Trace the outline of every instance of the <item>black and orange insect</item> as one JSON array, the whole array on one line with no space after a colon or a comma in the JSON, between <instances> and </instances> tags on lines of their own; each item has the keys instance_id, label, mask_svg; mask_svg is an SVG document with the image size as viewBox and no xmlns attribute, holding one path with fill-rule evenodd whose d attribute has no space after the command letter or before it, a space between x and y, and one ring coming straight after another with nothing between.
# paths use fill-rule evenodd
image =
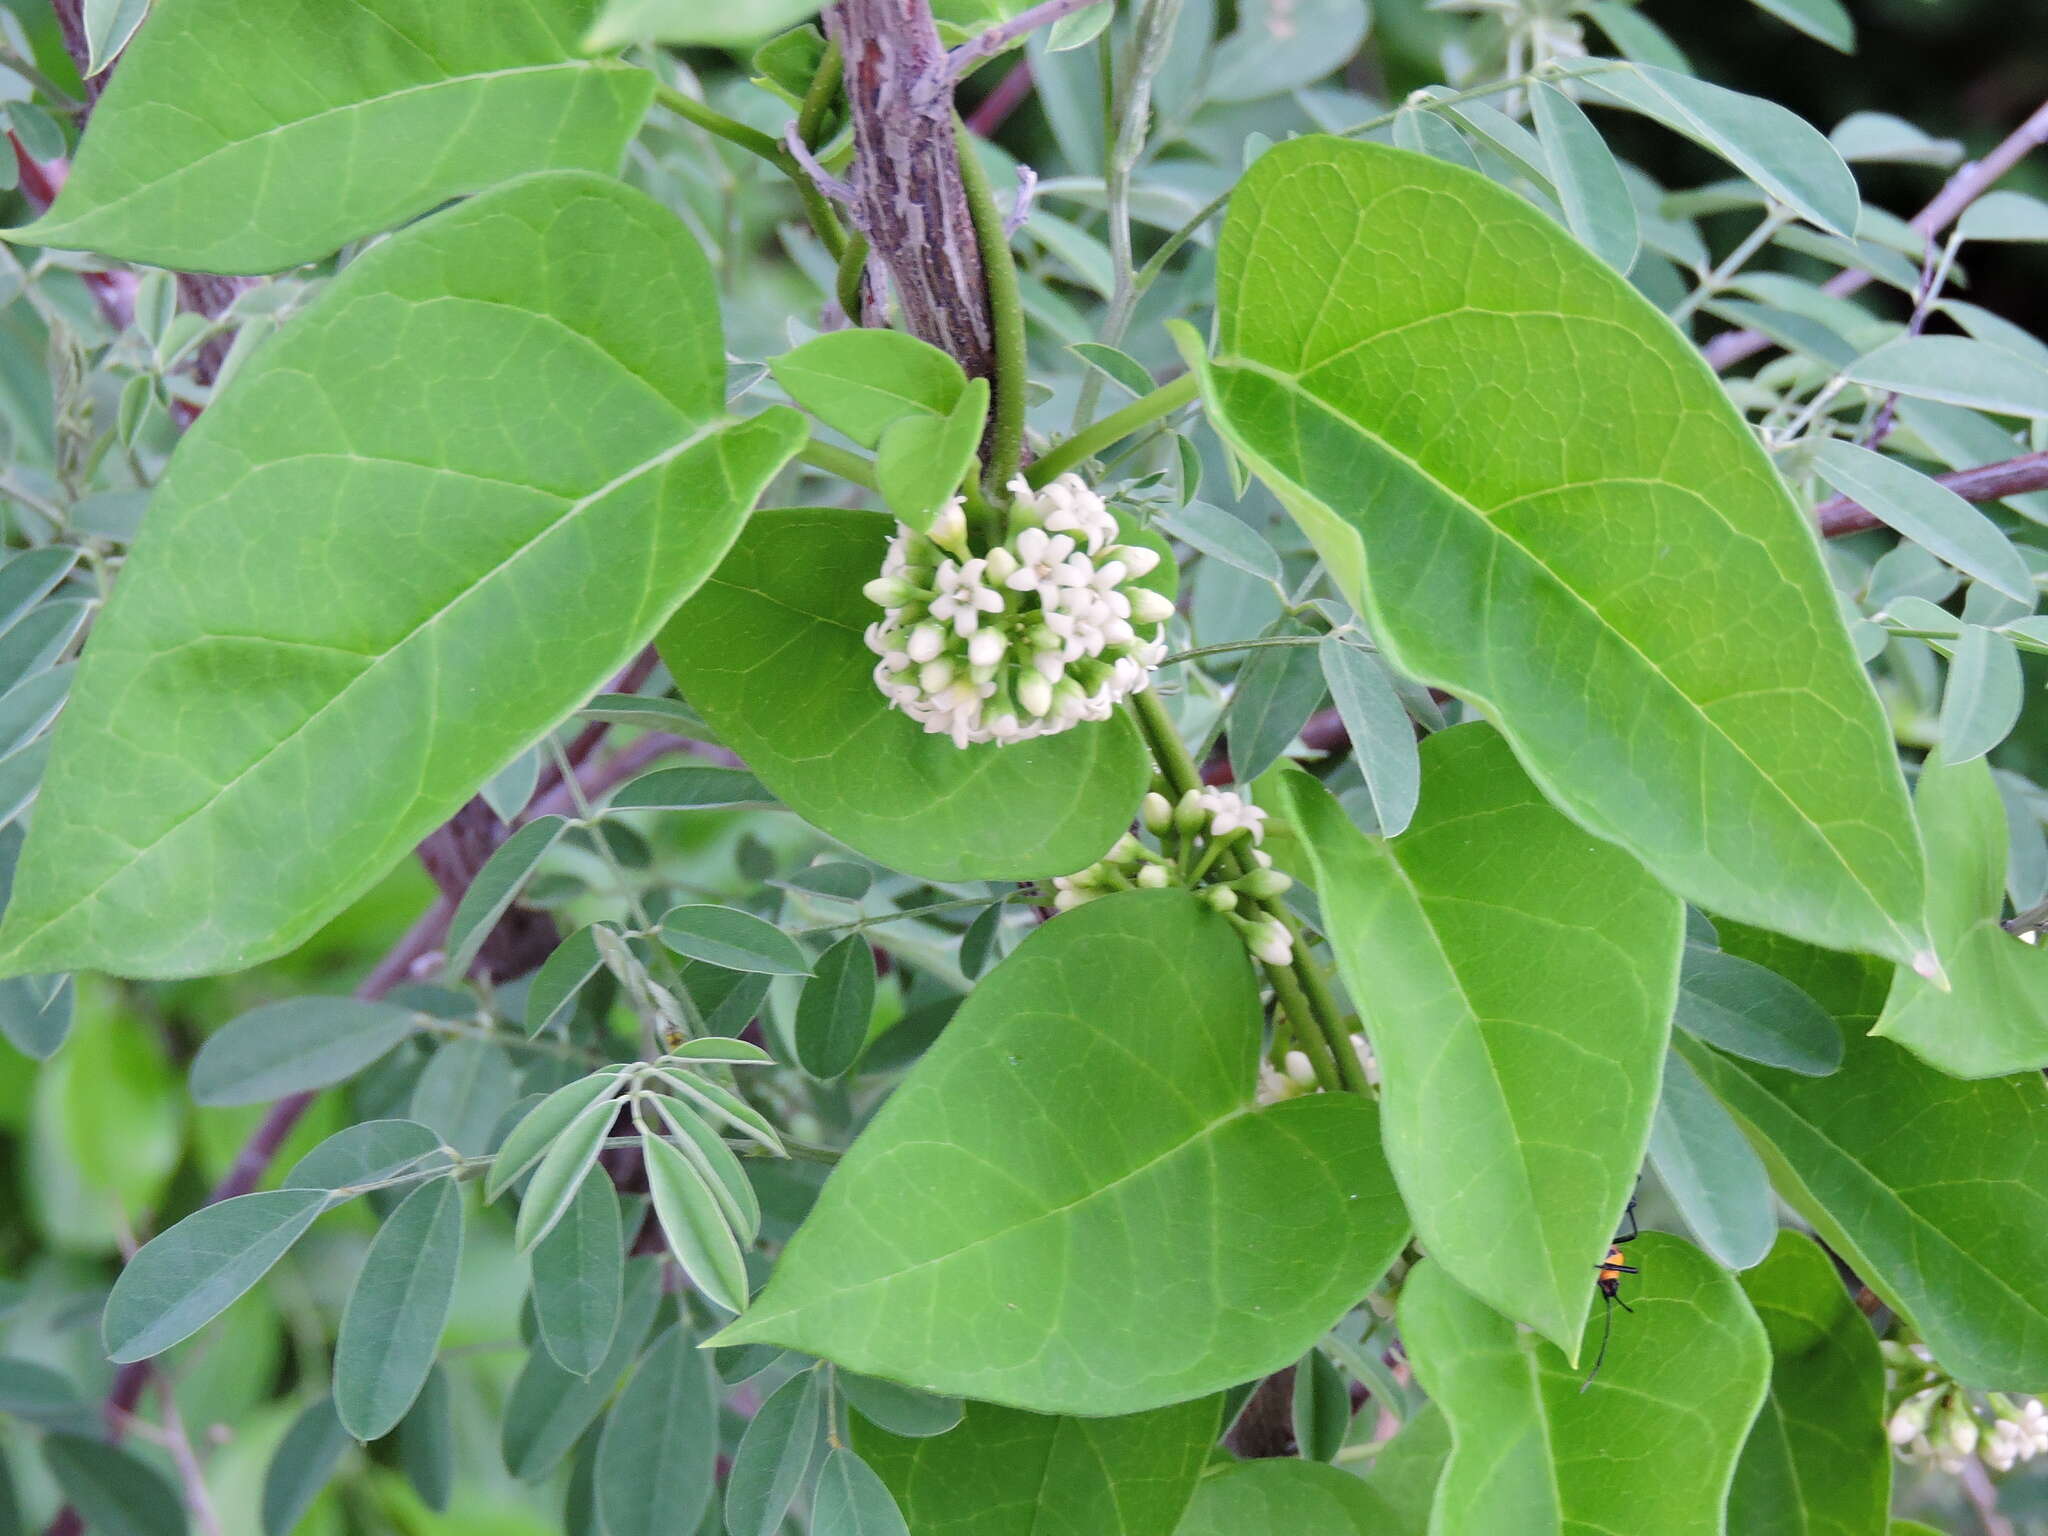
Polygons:
<instances>
[{"instance_id":1,"label":"black and orange insect","mask_svg":"<svg viewBox=\"0 0 2048 1536\"><path fill-rule=\"evenodd\" d=\"M1614 1238L1602 1263L1597 1267L1596 1286L1605 1306L1602 1340L1591 1370L1580 1388L1582 1392L1589 1388L1601 1369L1611 1335L1613 1307L1618 1305L1626 1312L1633 1314L1634 1310L1619 1295L1620 1276L1639 1274L1639 1269L1626 1263L1622 1245L1635 1240L1639 1233L1635 1215L1635 1201L1631 1199L1626 1209L1627 1233Z\"/></svg>"}]
</instances>

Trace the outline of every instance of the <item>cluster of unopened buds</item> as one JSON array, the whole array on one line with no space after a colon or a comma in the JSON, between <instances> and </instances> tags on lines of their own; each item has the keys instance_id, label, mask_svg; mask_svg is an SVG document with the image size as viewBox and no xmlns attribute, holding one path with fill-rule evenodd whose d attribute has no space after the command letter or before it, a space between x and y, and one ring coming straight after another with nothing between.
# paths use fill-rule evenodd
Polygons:
<instances>
[{"instance_id":1,"label":"cluster of unopened buds","mask_svg":"<svg viewBox=\"0 0 2048 1536\"><path fill-rule=\"evenodd\" d=\"M1953 1381L1943 1380L1910 1393L1895 1409L1887 1426L1890 1440L1908 1459L1929 1463L1951 1475L1960 1473L1969 1459L1976 1456L1991 1470L2002 1473L2048 1450L2048 1409L2037 1398L1988 1393L1981 1400ZM1924 1345L1902 1346L1888 1341L1884 1347L1889 1362L1929 1376L1938 1373Z\"/></svg>"},{"instance_id":2,"label":"cluster of unopened buds","mask_svg":"<svg viewBox=\"0 0 2048 1536\"><path fill-rule=\"evenodd\" d=\"M1134 835L1125 834L1103 859L1081 871L1053 880L1055 908L1065 911L1118 891L1176 886L1193 889L1199 899L1227 917L1239 931L1253 956L1265 964L1284 967L1292 962L1292 939L1286 924L1260 909L1260 903L1278 898L1293 885L1290 877L1273 867L1271 857L1253 845L1245 849L1250 868L1241 874L1220 875L1215 868L1229 838L1242 830L1254 845L1262 838L1267 812L1232 792L1210 787L1187 790L1177 805L1155 791L1146 795L1140 815L1145 828L1161 840L1161 849L1151 848Z\"/></svg>"},{"instance_id":3,"label":"cluster of unopened buds","mask_svg":"<svg viewBox=\"0 0 2048 1536\"><path fill-rule=\"evenodd\" d=\"M1278 1065L1268 1062L1261 1062L1257 1098L1261 1104L1275 1103L1317 1091L1318 1080L1309 1056L1303 1050L1291 1049L1285 1052ZM1367 1083L1377 1087L1380 1081L1376 1058L1365 1035L1355 1031L1347 1038Z\"/></svg>"},{"instance_id":4,"label":"cluster of unopened buds","mask_svg":"<svg viewBox=\"0 0 2048 1536\"><path fill-rule=\"evenodd\" d=\"M1066 730L1083 721L1108 719L1119 702L1144 688L1167 652L1160 629L1173 612L1171 599L1137 583L1155 569L1161 556L1147 546L1118 543L1119 526L1101 497L1071 473L1036 491L1020 478L1012 482L1005 539L984 554L973 553L963 501L956 497L923 534L903 526L891 540L882 573L863 589L884 615L866 630L866 645L881 658L873 674L880 689L898 708L961 747L985 741L1004 745Z\"/></svg>"}]
</instances>

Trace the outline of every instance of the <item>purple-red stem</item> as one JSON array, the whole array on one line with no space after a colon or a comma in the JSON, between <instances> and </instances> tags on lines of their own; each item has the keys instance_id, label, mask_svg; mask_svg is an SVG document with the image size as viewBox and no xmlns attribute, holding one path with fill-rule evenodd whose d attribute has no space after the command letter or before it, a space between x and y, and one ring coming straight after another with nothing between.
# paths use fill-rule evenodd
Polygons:
<instances>
[{"instance_id":1,"label":"purple-red stem","mask_svg":"<svg viewBox=\"0 0 2048 1536\"><path fill-rule=\"evenodd\" d=\"M1911 222L1911 227L1924 238L1932 241L1950 226L1976 199L1988 191L2036 147L2048 142L2048 102L2044 102L2010 135L1981 160L1964 164ZM1702 351L1718 372L1763 350L1770 342L1755 330L1737 330L1712 337ZM1823 285L1826 292L1840 297L1854 293L1871 281L1870 273L1854 269L1842 271Z\"/></svg>"}]
</instances>

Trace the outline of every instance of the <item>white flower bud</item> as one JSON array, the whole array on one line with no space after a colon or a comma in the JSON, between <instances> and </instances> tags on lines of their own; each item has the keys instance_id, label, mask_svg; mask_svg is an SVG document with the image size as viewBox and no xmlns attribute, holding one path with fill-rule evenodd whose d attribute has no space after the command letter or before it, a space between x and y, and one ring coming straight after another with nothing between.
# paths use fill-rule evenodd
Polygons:
<instances>
[{"instance_id":1,"label":"white flower bud","mask_svg":"<svg viewBox=\"0 0 2048 1536\"><path fill-rule=\"evenodd\" d=\"M971 637L967 652L970 663L978 667L995 665L1001 661L1007 649L1007 642L1002 632L993 628L980 630Z\"/></svg>"},{"instance_id":2,"label":"white flower bud","mask_svg":"<svg viewBox=\"0 0 2048 1536\"><path fill-rule=\"evenodd\" d=\"M1141 804L1141 819L1146 828L1155 834L1163 834L1171 827L1173 819L1173 807L1163 794L1153 791L1146 794Z\"/></svg>"},{"instance_id":3,"label":"white flower bud","mask_svg":"<svg viewBox=\"0 0 2048 1536\"><path fill-rule=\"evenodd\" d=\"M935 544L963 555L966 551L968 529L965 515L963 498L956 496L935 516L926 536Z\"/></svg>"},{"instance_id":4,"label":"white flower bud","mask_svg":"<svg viewBox=\"0 0 2048 1536\"><path fill-rule=\"evenodd\" d=\"M1157 550L1148 546L1132 544L1118 546L1115 551L1116 556L1128 566L1134 579L1142 579L1158 567L1162 557Z\"/></svg>"},{"instance_id":5,"label":"white flower bud","mask_svg":"<svg viewBox=\"0 0 2048 1536\"><path fill-rule=\"evenodd\" d=\"M1053 698L1053 687L1043 674L1035 670L1022 673L1016 683L1016 695L1019 705L1032 717L1042 717L1051 709Z\"/></svg>"},{"instance_id":6,"label":"white flower bud","mask_svg":"<svg viewBox=\"0 0 2048 1536\"><path fill-rule=\"evenodd\" d=\"M951 684L955 675L954 663L950 659L939 657L923 663L918 672L918 683L927 693L936 695Z\"/></svg>"},{"instance_id":7,"label":"white flower bud","mask_svg":"<svg viewBox=\"0 0 2048 1536\"><path fill-rule=\"evenodd\" d=\"M1135 623L1149 626L1163 623L1172 618L1176 610L1174 602L1163 594L1148 588L1137 588L1130 593L1131 618Z\"/></svg>"},{"instance_id":8,"label":"white flower bud","mask_svg":"<svg viewBox=\"0 0 2048 1536\"><path fill-rule=\"evenodd\" d=\"M937 658L945 644L945 631L937 625L927 623L916 626L909 635L904 648L912 661L921 664Z\"/></svg>"},{"instance_id":9,"label":"white flower bud","mask_svg":"<svg viewBox=\"0 0 2048 1536\"><path fill-rule=\"evenodd\" d=\"M1140 887L1151 889L1164 889L1171 883L1171 872L1166 865L1154 863L1146 863L1137 871L1136 882Z\"/></svg>"},{"instance_id":10,"label":"white flower bud","mask_svg":"<svg viewBox=\"0 0 2048 1536\"><path fill-rule=\"evenodd\" d=\"M1199 787L1185 792L1176 806L1173 815L1173 821L1176 828L1186 836L1202 832L1208 825L1210 813L1206 800L1207 791Z\"/></svg>"},{"instance_id":11,"label":"white flower bud","mask_svg":"<svg viewBox=\"0 0 2048 1536\"><path fill-rule=\"evenodd\" d=\"M869 581L863 587L863 593L872 602L881 607L899 607L920 593L901 577L883 576Z\"/></svg>"},{"instance_id":12,"label":"white flower bud","mask_svg":"<svg viewBox=\"0 0 2048 1536\"><path fill-rule=\"evenodd\" d=\"M1304 1088L1314 1087L1317 1080L1312 1063L1306 1053L1298 1049L1287 1051L1283 1059L1286 1074L1298 1085Z\"/></svg>"},{"instance_id":13,"label":"white flower bud","mask_svg":"<svg viewBox=\"0 0 2048 1536\"><path fill-rule=\"evenodd\" d=\"M1237 894L1226 886L1209 886L1200 891L1200 899L1214 910L1223 913L1233 912L1238 904Z\"/></svg>"},{"instance_id":14,"label":"white flower bud","mask_svg":"<svg viewBox=\"0 0 2048 1536\"><path fill-rule=\"evenodd\" d=\"M999 546L986 557L985 571L987 580L994 585L1005 585L1019 568L1017 557L1008 546Z\"/></svg>"},{"instance_id":15,"label":"white flower bud","mask_svg":"<svg viewBox=\"0 0 2048 1536\"><path fill-rule=\"evenodd\" d=\"M1935 1398L1935 1392L1927 1391L1915 1395L1905 1400L1893 1414L1888 1425L1888 1434L1894 1445L1905 1446L1921 1435L1928 1425Z\"/></svg>"}]
</instances>

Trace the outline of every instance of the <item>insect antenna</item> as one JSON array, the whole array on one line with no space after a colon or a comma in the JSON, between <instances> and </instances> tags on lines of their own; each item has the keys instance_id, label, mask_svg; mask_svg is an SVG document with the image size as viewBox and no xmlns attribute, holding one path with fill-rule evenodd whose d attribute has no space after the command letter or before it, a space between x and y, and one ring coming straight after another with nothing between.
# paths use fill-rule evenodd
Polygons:
<instances>
[{"instance_id":1,"label":"insect antenna","mask_svg":"<svg viewBox=\"0 0 2048 1536\"><path fill-rule=\"evenodd\" d=\"M1581 1394L1592 1385L1604 1362L1612 1327L1613 1298L1602 1296L1605 1303L1602 1339L1593 1366L1581 1386L1580 1390Z\"/></svg>"}]
</instances>

